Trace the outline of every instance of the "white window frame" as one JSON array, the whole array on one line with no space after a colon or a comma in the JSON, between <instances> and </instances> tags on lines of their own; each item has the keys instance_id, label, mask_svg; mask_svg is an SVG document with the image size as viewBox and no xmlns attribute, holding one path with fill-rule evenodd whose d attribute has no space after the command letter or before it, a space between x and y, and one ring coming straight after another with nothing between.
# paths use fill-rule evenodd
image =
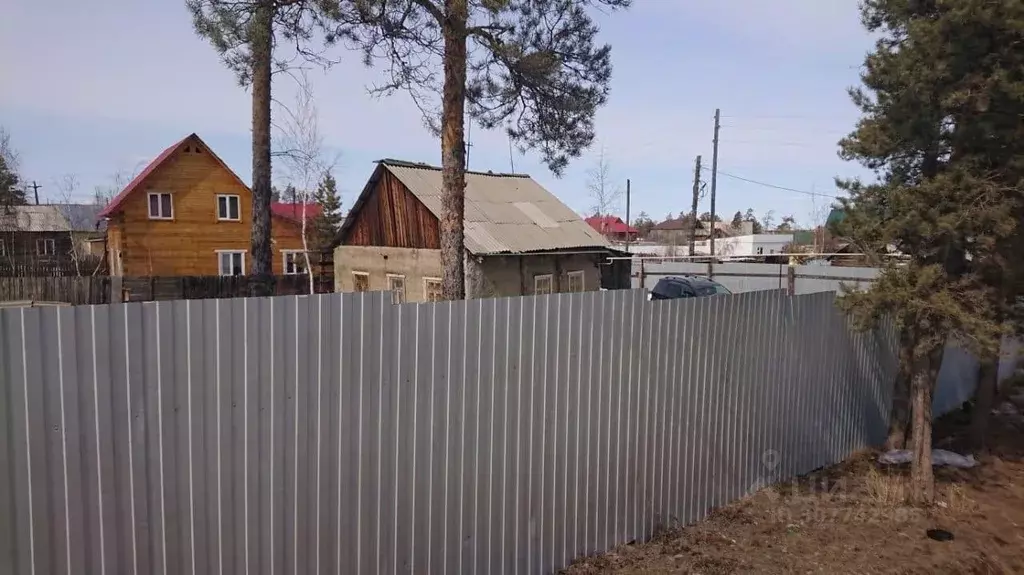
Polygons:
<instances>
[{"instance_id":1,"label":"white window frame","mask_svg":"<svg viewBox=\"0 0 1024 575\"><path fill-rule=\"evenodd\" d=\"M224 277L230 277L235 275L232 269L232 273L224 273L222 256L230 254L240 254L241 256L240 275L245 275L246 265L246 250L234 250L226 249L224 250L215 250L217 257L218 275Z\"/></svg>"},{"instance_id":2,"label":"white window frame","mask_svg":"<svg viewBox=\"0 0 1024 575\"><path fill-rule=\"evenodd\" d=\"M236 194L216 194L216 206L217 220L220 221L237 222L241 221L241 205L240 196ZM236 217L230 217L230 207L232 198L234 199L236 207ZM220 209L222 199L225 200L225 215L222 217Z\"/></svg>"},{"instance_id":3,"label":"white window frame","mask_svg":"<svg viewBox=\"0 0 1024 575\"><path fill-rule=\"evenodd\" d=\"M388 290L392 295L392 304L398 304L405 303L406 299L407 287L405 275L399 274L387 274L386 277ZM401 280L401 291L395 289L392 284L392 280Z\"/></svg>"},{"instance_id":4,"label":"white window frame","mask_svg":"<svg viewBox=\"0 0 1024 575\"><path fill-rule=\"evenodd\" d=\"M441 301L443 297L443 283L441 278L433 277L423 277L423 292L424 296L423 300L426 302ZM429 293L428 284L433 283L438 284L438 300L431 300L429 297Z\"/></svg>"},{"instance_id":5,"label":"white window frame","mask_svg":"<svg viewBox=\"0 0 1024 575\"><path fill-rule=\"evenodd\" d=\"M366 291L370 291L370 276L369 272L354 271L352 272L353 280L353 292L356 292L356 277L366 277Z\"/></svg>"},{"instance_id":6,"label":"white window frame","mask_svg":"<svg viewBox=\"0 0 1024 575\"><path fill-rule=\"evenodd\" d=\"M42 238L36 240L36 252L37 256L56 256L56 251L55 240L52 238ZM42 246L43 250L40 250L40 246Z\"/></svg>"},{"instance_id":7,"label":"white window frame","mask_svg":"<svg viewBox=\"0 0 1024 575\"><path fill-rule=\"evenodd\" d=\"M148 192L147 197L147 210L150 220L174 220L174 207L173 194L169 192ZM161 197L165 195L169 197L170 215L165 216L159 213L162 209L163 204ZM152 209L152 202L151 200L155 195L158 199L157 204L158 210L158 214L154 216Z\"/></svg>"},{"instance_id":8,"label":"white window frame","mask_svg":"<svg viewBox=\"0 0 1024 575\"><path fill-rule=\"evenodd\" d=\"M585 274L583 270L575 270L567 272L567 287L569 293L581 293L585 291ZM579 282L579 290L573 290L572 287L574 278L578 278Z\"/></svg>"},{"instance_id":9,"label":"white window frame","mask_svg":"<svg viewBox=\"0 0 1024 575\"><path fill-rule=\"evenodd\" d=\"M281 250L282 256L282 270L285 275L302 275L309 272L307 271L301 273L296 271L290 272L288 270L288 256L303 256L305 252L302 250L288 249L286 250ZM304 257L300 260L296 260L292 263L298 264L304 267L306 262Z\"/></svg>"},{"instance_id":10,"label":"white window frame","mask_svg":"<svg viewBox=\"0 0 1024 575\"><path fill-rule=\"evenodd\" d=\"M554 283L552 274L539 274L534 276L534 295L548 295L554 293ZM547 280L548 284L548 287L546 291L540 289L539 285L543 280Z\"/></svg>"},{"instance_id":11,"label":"white window frame","mask_svg":"<svg viewBox=\"0 0 1024 575\"><path fill-rule=\"evenodd\" d=\"M756 248L756 254L759 255L764 255L764 247L762 246L760 246Z\"/></svg>"}]
</instances>

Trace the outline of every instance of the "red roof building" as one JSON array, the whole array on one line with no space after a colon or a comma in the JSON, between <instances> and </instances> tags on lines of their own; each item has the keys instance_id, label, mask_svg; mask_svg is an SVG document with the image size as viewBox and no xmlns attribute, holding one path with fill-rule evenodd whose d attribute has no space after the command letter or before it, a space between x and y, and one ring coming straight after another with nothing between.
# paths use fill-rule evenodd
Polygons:
<instances>
[{"instance_id":1,"label":"red roof building","mask_svg":"<svg viewBox=\"0 0 1024 575\"><path fill-rule=\"evenodd\" d=\"M639 231L634 227L628 225L620 218L616 216L592 216L585 219L590 226L611 241L635 241Z\"/></svg>"}]
</instances>

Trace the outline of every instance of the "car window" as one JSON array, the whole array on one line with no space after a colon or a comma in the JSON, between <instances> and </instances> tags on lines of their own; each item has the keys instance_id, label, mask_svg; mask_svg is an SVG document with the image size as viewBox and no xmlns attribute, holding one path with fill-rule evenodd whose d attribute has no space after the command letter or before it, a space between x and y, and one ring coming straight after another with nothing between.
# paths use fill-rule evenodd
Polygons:
<instances>
[{"instance_id":1,"label":"car window","mask_svg":"<svg viewBox=\"0 0 1024 575\"><path fill-rule=\"evenodd\" d=\"M726 288L723 285L716 283L713 284L715 290L717 294L731 295L731 291Z\"/></svg>"},{"instance_id":2,"label":"car window","mask_svg":"<svg viewBox=\"0 0 1024 575\"><path fill-rule=\"evenodd\" d=\"M714 295L718 293L715 287L710 285L706 286L702 286L695 288L698 296L702 297Z\"/></svg>"},{"instance_id":3,"label":"car window","mask_svg":"<svg viewBox=\"0 0 1024 575\"><path fill-rule=\"evenodd\" d=\"M652 291L662 298L673 298L682 297L682 286L677 282L666 280L660 280Z\"/></svg>"}]
</instances>

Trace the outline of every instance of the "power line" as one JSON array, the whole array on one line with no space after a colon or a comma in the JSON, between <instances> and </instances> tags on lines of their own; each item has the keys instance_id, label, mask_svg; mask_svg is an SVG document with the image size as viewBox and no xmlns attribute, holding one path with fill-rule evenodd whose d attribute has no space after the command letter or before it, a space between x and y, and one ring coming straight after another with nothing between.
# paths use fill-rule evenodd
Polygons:
<instances>
[{"instance_id":1,"label":"power line","mask_svg":"<svg viewBox=\"0 0 1024 575\"><path fill-rule=\"evenodd\" d=\"M746 178L718 170L718 174L724 176L741 181L774 189L812 196L818 196L838 199L838 196L817 192L796 189Z\"/></svg>"}]
</instances>

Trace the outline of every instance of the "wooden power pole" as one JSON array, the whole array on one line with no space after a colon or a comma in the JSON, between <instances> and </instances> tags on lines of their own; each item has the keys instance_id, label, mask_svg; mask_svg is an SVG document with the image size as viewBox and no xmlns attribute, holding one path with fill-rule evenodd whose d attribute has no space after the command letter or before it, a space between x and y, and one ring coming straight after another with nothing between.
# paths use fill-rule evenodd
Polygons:
<instances>
[{"instance_id":1,"label":"wooden power pole","mask_svg":"<svg viewBox=\"0 0 1024 575\"><path fill-rule=\"evenodd\" d=\"M627 179L626 194L626 227L627 225L625 246L628 253L629 249L629 243L630 245L629 237L630 215L630 201L631 197L630 184L630 179Z\"/></svg>"},{"instance_id":2,"label":"wooden power pole","mask_svg":"<svg viewBox=\"0 0 1024 575\"><path fill-rule=\"evenodd\" d=\"M696 158L692 194L691 221L691 231L689 239L689 256L692 257L695 255L695 234L697 223L697 213L699 194L700 183L701 161L702 158L699 154Z\"/></svg>"},{"instance_id":3,"label":"wooden power pole","mask_svg":"<svg viewBox=\"0 0 1024 575\"><path fill-rule=\"evenodd\" d=\"M716 199L716 187L720 123L720 109L716 109L714 130L713 147L712 172L711 176L710 209L711 222L710 239L710 254L712 263L715 255L715 245Z\"/></svg>"}]
</instances>

